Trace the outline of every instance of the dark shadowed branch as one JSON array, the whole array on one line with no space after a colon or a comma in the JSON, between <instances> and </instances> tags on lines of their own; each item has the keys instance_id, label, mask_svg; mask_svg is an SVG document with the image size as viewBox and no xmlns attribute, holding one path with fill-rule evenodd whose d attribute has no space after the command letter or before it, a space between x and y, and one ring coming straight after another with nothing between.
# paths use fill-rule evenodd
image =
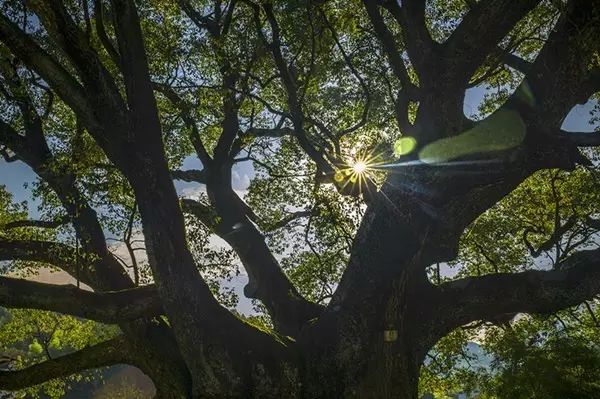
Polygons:
<instances>
[{"instance_id":1,"label":"dark shadowed branch","mask_svg":"<svg viewBox=\"0 0 600 399\"><path fill-rule=\"evenodd\" d=\"M56 242L33 240L22 240L0 239L0 260L3 261L17 260L46 263L62 269L74 276L76 273L74 261L75 248L68 245Z\"/></svg>"},{"instance_id":2,"label":"dark shadowed branch","mask_svg":"<svg viewBox=\"0 0 600 399\"><path fill-rule=\"evenodd\" d=\"M173 170L170 172L173 179L180 180L188 182L196 182L206 184L206 170L201 170L191 169L189 170Z\"/></svg>"},{"instance_id":3,"label":"dark shadowed branch","mask_svg":"<svg viewBox=\"0 0 600 399\"><path fill-rule=\"evenodd\" d=\"M402 6L396 1L390 0L383 2L383 6L386 7L401 27L403 42L408 55L420 78L423 79L429 73L425 70L433 61L434 63L437 51L436 46L429 33L426 25L425 14L426 0L413 0L402 2Z\"/></svg>"},{"instance_id":4,"label":"dark shadowed branch","mask_svg":"<svg viewBox=\"0 0 600 399\"><path fill-rule=\"evenodd\" d=\"M462 21L443 45L444 49L444 55L455 69L453 73L454 77L464 83L469 80L475 71L483 62L487 56L495 51L497 45L512 29L516 24L520 20L540 2L540 0L527 0L516 2L508 0L497 1L485 0L477 3L465 16ZM495 22L490 24L490 20Z\"/></svg>"},{"instance_id":5,"label":"dark shadowed branch","mask_svg":"<svg viewBox=\"0 0 600 399\"><path fill-rule=\"evenodd\" d=\"M500 61L501 61L510 67L526 75L530 73L532 67L532 63L526 60L507 50L499 48L498 50L500 53Z\"/></svg>"},{"instance_id":6,"label":"dark shadowed branch","mask_svg":"<svg viewBox=\"0 0 600 399\"><path fill-rule=\"evenodd\" d=\"M118 66L120 65L120 56L111 40L107 34L104 22L104 8L101 0L94 0L93 3L94 9L95 23L96 31L102 45L114 63Z\"/></svg>"},{"instance_id":7,"label":"dark shadowed branch","mask_svg":"<svg viewBox=\"0 0 600 399\"><path fill-rule=\"evenodd\" d=\"M600 132L570 132L561 130L560 136L568 140L577 146L582 147L596 147L600 146Z\"/></svg>"},{"instance_id":8,"label":"dark shadowed branch","mask_svg":"<svg viewBox=\"0 0 600 399\"><path fill-rule=\"evenodd\" d=\"M600 249L577 252L561 262L555 270L542 271L534 270L518 273L507 273L493 274L480 277L469 277L442 284L438 287L439 292L436 317L443 329L443 334L459 326L478 320L491 320L503 314L526 313L536 313L547 314L582 303L600 293ZM447 309L450 303L453 311Z\"/></svg>"},{"instance_id":9,"label":"dark shadowed branch","mask_svg":"<svg viewBox=\"0 0 600 399\"><path fill-rule=\"evenodd\" d=\"M77 112L80 117L87 119L90 124L95 120L93 113L85 96L83 87L60 64L20 29L17 25L7 18L4 14L0 14L0 40L6 44L12 51L16 55L24 62L31 66L46 81L50 83L63 100Z\"/></svg>"},{"instance_id":10,"label":"dark shadowed branch","mask_svg":"<svg viewBox=\"0 0 600 399\"><path fill-rule=\"evenodd\" d=\"M54 285L0 276L0 304L5 307L12 308L22 308L52 311L98 321L105 323L113 324L145 317L153 317L162 313L162 308L156 288L152 286L147 286L120 291L108 292L94 292L82 290L72 285Z\"/></svg>"},{"instance_id":11,"label":"dark shadowed branch","mask_svg":"<svg viewBox=\"0 0 600 399\"><path fill-rule=\"evenodd\" d=\"M600 80L598 69L589 69L593 61L593 54L600 49L600 43L598 39L600 31L600 6L597 2L579 1L574 1L569 3L533 64L527 77L527 81L530 86L533 101L536 109L539 114L539 124L549 129L557 129L566 115L576 104L585 103L592 94L600 90ZM562 93L557 98L556 93Z\"/></svg>"},{"instance_id":12,"label":"dark shadowed branch","mask_svg":"<svg viewBox=\"0 0 600 399\"><path fill-rule=\"evenodd\" d=\"M45 361L41 363L33 365L21 370L0 371L0 389L11 391L21 389L43 383L52 379L63 377L90 369L103 367L123 363L132 363L132 357L129 353L127 345L123 337L117 337L107 341L103 342L57 358Z\"/></svg>"},{"instance_id":13,"label":"dark shadowed branch","mask_svg":"<svg viewBox=\"0 0 600 399\"><path fill-rule=\"evenodd\" d=\"M43 228L48 229L53 229L65 224L69 222L68 218L62 218L54 220L18 220L6 223L0 227L0 229L8 230L11 229L25 227Z\"/></svg>"},{"instance_id":14,"label":"dark shadowed branch","mask_svg":"<svg viewBox=\"0 0 600 399\"><path fill-rule=\"evenodd\" d=\"M376 35L381 43L386 54L389 60L390 67L396 76L400 81L404 90L415 89L411 82L403 59L392 34L386 25L380 11L376 1L372 0L365 0L364 2L366 10L372 23L372 25Z\"/></svg>"},{"instance_id":15,"label":"dark shadowed branch","mask_svg":"<svg viewBox=\"0 0 600 399\"><path fill-rule=\"evenodd\" d=\"M239 257L249 276L249 283L244 287L244 292L247 297L259 299L264 303L268 310L278 331L288 335L296 335L305 322L319 315L323 307L308 301L300 295L298 291L281 269L278 262L269 249L261 232L246 217L239 213L241 200L237 196L232 200L237 202L228 205L229 214L217 219L218 214L215 209L190 199L181 200L183 210L195 216L233 248ZM230 226L229 218L239 221ZM226 200L221 200L219 206L223 206Z\"/></svg>"}]
</instances>

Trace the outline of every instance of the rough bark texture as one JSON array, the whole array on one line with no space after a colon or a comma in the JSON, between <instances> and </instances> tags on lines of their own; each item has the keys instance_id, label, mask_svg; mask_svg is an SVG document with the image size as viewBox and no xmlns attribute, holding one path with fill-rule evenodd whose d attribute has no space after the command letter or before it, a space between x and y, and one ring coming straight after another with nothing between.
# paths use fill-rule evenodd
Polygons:
<instances>
[{"instance_id":1,"label":"rough bark texture","mask_svg":"<svg viewBox=\"0 0 600 399\"><path fill-rule=\"evenodd\" d=\"M520 139L516 145L491 152L474 150L448 164L429 164L412 155L398 164L379 190L364 197L369 205L353 243L348 265L333 297L326 307L307 301L284 273L255 222L253 212L236 194L231 185L231 168L244 140L257 135L292 136L317 168L318 182L329 181L340 166L338 154L328 154L306 135L309 122L294 73L286 56L278 16L273 5L241 0L205 15L190 2L181 0L181 11L208 37L220 64L222 105L221 133L212 152L205 148L188 107L172 88L152 83L139 18L134 0L112 0L111 5L116 47L105 32L102 18L103 1L95 2L100 40L118 69L118 78L112 75L62 2L27 1L63 59L43 50L40 44L7 15L0 15L0 40L20 63L41 77L76 114L78 120L131 185L141 217L155 287L136 287L109 249L98 217L78 188L76 174L57 172L38 112L23 88L24 83L4 56L0 71L22 114L22 127L0 122L0 142L33 169L57 195L82 245L81 269L73 267L73 248L59 242L0 240L0 260L26 260L53 264L95 289L91 292L0 277L0 305L51 310L120 325L123 336L19 371L0 371L0 389L13 390L86 369L121 363L136 365L154 381L159 398L416 398L420 367L428 350L444 335L463 324L509 312L546 312L572 306L600 293L598 249L572 255L565 270L539 271L468 278L436 286L425 277L428 265L456 258L459 239L465 228L532 174L545 167L569 170L586 161L577 146L597 146L600 139L562 133L560 124L569 110L600 89L597 69L590 69L593 52L600 48L600 8L596 2L570 1L535 62L529 63L511 54L505 61L527 70L523 83L499 110L481 122L468 121L462 112L464 92L477 68L497 49L498 43L540 1L478 1L445 43L434 42L425 25L425 1L364 1L365 10L398 82L395 119L403 133L417 139L416 155L432 144L480 126ZM240 132L240 75L222 47L237 6L253 14L257 35L271 55L287 104L285 116L293 128ZM250 278L244 294L263 302L276 330L264 332L238 318L219 304L198 271L188 247L183 211L192 213L235 250ZM180 108L194 148L205 169L201 171L169 171L154 89ZM172 178L206 183L210 207L190 200L179 202ZM411 83L403 57L405 50L421 83ZM409 101L420 102L414 124L408 121ZM336 188L343 195L361 194L340 184ZM398 29L402 30L403 49L391 32ZM510 121L511 125L494 126L495 121Z\"/></svg>"}]
</instances>

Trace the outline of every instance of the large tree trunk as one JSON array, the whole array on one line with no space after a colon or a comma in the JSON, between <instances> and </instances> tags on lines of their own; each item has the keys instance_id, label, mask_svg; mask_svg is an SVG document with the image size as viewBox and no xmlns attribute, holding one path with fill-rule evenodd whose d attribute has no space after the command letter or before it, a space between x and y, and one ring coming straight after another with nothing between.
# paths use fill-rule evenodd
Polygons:
<instances>
[{"instance_id":1,"label":"large tree trunk","mask_svg":"<svg viewBox=\"0 0 600 399\"><path fill-rule=\"evenodd\" d=\"M408 336L401 336L392 330L378 330L367 337L362 337L361 344L367 344L366 352L371 352L367 357L358 359L357 354L364 351L351 346L359 344L340 331L340 346L326 348L322 347L328 337L314 337L314 341L306 344L312 347L302 347L303 352L297 363L282 365L277 371L273 370L262 376L260 366L251 372L243 385L239 385L232 379L230 387L208 394L192 394L182 391L182 381L189 382L184 369L174 370L164 369L144 369L156 385L158 398L206 397L213 398L231 397L236 398L304 398L319 399L332 398L415 399L417 395L419 372L422 358L414 353L414 346ZM162 349L163 354L176 349L166 345ZM280 373L279 380L273 378L274 371ZM177 380L173 380L174 376L178 376Z\"/></svg>"},{"instance_id":2,"label":"large tree trunk","mask_svg":"<svg viewBox=\"0 0 600 399\"><path fill-rule=\"evenodd\" d=\"M180 2L194 24L212 38L222 77L222 133L213 149L205 148L187 104L181 110L195 137L191 139L200 160L212 208L202 221L233 247L251 279L244 293L266 305L276 330L268 333L243 322L220 305L199 273L188 246L185 224L167 162L159 114L135 1L115 0L111 2L116 50L117 79L62 2L27 2L48 34L50 46L69 59L67 63L42 49L36 38L0 13L0 40L25 64L53 88L120 172L129 180L140 212L150 265L163 308L138 321L117 320L124 336L23 370L0 372L0 386L18 389L78 371L127 361L143 370L155 382L158 398L389 398L412 399L418 396L419 369L428 350L444 335L461 325L509 312L545 312L574 305L600 292L599 251L582 251L564 262L564 270L538 271L464 279L435 286L427 280L427 266L456 258L460 236L468 225L539 168L572 169L576 163L589 163L578 151L574 137L559 130L563 118L575 103L588 98L598 87L598 75L588 70L597 48L586 45L597 33L597 7L584 7L586 1L571 2L534 62L520 61L526 80L498 111L477 124L482 129L508 135L511 148L482 146L448 157L440 149L437 167L420 161L425 146L464 133L476 124L462 115L464 93L478 67L497 50L498 43L540 0L477 2L445 43L435 43L426 29L426 1L386 2L364 0L366 10L399 83L395 115L401 131L419 144L412 154L399 159L381 189L363 193L369 205L353 244L349 263L330 303L324 308L305 299L284 273L254 222L253 214L231 188L231 169L246 139L239 122L246 86L224 48L236 2L230 2L228 17L221 19L220 1L209 19L184 1ZM32 103L23 110L25 136L2 124L0 140L36 171L57 194L71 218L86 259L96 259L81 270L82 281L98 291L129 290L134 285L108 249L100 221L77 189L75 172L66 176L53 172L51 152L45 141L42 123ZM318 181L331 179L348 165L311 140L310 119L296 70L283 49L286 32L278 27L278 9L269 3L242 1L254 14L258 39L269 49L285 92L291 134L318 169ZM402 30L404 44L400 50L379 8L387 8ZM420 83L415 87L404 62L405 49ZM419 104L414 124L408 121L410 102ZM83 359L86 353L95 355L74 369L72 359ZM337 188L343 195L359 195L360 190ZM263 32L262 20L270 26L270 33ZM16 251L13 260L25 257Z\"/></svg>"},{"instance_id":3,"label":"large tree trunk","mask_svg":"<svg viewBox=\"0 0 600 399\"><path fill-rule=\"evenodd\" d=\"M371 363L369 369L363 371L362 376L350 381L344 371L332 372L332 369L324 365L331 363L333 359L328 358L317 365L313 364L313 368L317 367L321 370L313 370L320 373L312 376L303 386L300 397L305 398L389 399L417 399L418 381L418 367L408 364L404 358L397 357L380 359Z\"/></svg>"},{"instance_id":4,"label":"large tree trunk","mask_svg":"<svg viewBox=\"0 0 600 399\"><path fill-rule=\"evenodd\" d=\"M380 332L369 337L369 346L373 351L370 356L355 363L348 363L344 357L355 357L349 353L353 348L346 347L337 351L325 350L318 343L311 348L302 348L306 351L296 364L288 364L280 369L280 381L260 374L260 370L255 370L245 384L232 391L222 391L209 394L195 395L182 391L182 382L187 380L185 370L149 369L143 370L153 381L157 389L157 398L175 398L194 397L221 398L225 397L238 398L302 398L319 399L334 398L413 399L417 398L418 381L421 359L416 358L410 345L405 337L394 337L392 332ZM162 352L168 352L170 347L164 346ZM179 377L173 381L174 375ZM235 385L235 381L230 382Z\"/></svg>"},{"instance_id":5,"label":"large tree trunk","mask_svg":"<svg viewBox=\"0 0 600 399\"><path fill-rule=\"evenodd\" d=\"M241 384L222 384L215 397L229 396L323 398L416 398L420 367L427 352L446 331L444 326L435 325L435 301L439 298L436 288L427 280L425 270L430 264L451 259L456 256L460 234L475 217L512 190L533 171L525 161L521 164L515 161L508 169L476 179L462 177L459 170L426 166L406 167L406 173L391 176L369 207L356 236L346 273L328 307L316 321L307 323L296 337L296 342L280 349L288 354L281 357L287 359L265 375L258 372L263 366L260 360L253 361ZM231 375L239 375L239 371L232 371Z\"/></svg>"},{"instance_id":6,"label":"large tree trunk","mask_svg":"<svg viewBox=\"0 0 600 399\"><path fill-rule=\"evenodd\" d=\"M413 399L417 397L419 371L422 360L415 350L414 338L408 333L380 326L365 330L362 336L357 336L356 332L340 330L332 326L329 337L312 336L312 348L304 348L304 371L301 391L302 398L386 398ZM324 347L325 341L337 336L335 346Z\"/></svg>"}]
</instances>

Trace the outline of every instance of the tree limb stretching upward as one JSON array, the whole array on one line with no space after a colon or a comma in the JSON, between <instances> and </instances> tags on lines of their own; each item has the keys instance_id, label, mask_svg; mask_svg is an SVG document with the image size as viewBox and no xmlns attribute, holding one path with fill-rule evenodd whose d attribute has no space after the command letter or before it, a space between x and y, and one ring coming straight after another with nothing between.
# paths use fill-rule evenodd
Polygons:
<instances>
[{"instance_id":1,"label":"tree limb stretching upward","mask_svg":"<svg viewBox=\"0 0 600 399\"><path fill-rule=\"evenodd\" d=\"M306 321L318 316L324 310L321 306L311 302L302 297L286 275L282 271L278 262L266 244L264 236L257 228L240 210L240 203L244 203L235 193L231 192L233 204L228 204L227 216L223 222L219 222L215 209L202 204L192 199L183 199L181 203L184 211L197 217L216 234L224 240L236 251L249 275L249 281L243 290L247 297L260 299L265 304L278 330L288 335L295 335ZM240 222L228 223L228 218L234 218ZM221 206L227 205L226 201L220 201Z\"/></svg>"},{"instance_id":2,"label":"tree limb stretching upward","mask_svg":"<svg viewBox=\"0 0 600 399\"><path fill-rule=\"evenodd\" d=\"M559 130L568 111L600 89L597 54L600 47L600 8L597 1L484 0L453 3L449 14L427 0L355 0L342 9L326 1L300 3L239 0L206 2L178 1L179 10L131 0L94 0L91 14L88 2L30 0L3 4L0 17L0 117L0 154L9 161L17 159L27 163L39 177L45 206L60 203L75 232L76 244L0 238L0 259L56 265L93 288L94 292L0 276L0 306L49 310L118 325L125 336L28 368L0 372L0 389L17 389L94 367L134 361L154 380L160 397L306 397L415 398L424 355L444 334L461 325L517 312L545 313L580 303L600 292L600 249L576 253L553 270L471 277L434 286L427 281L430 264L455 259L466 228L538 170L553 168L569 170L587 162L578 148L600 146L597 133L569 133ZM259 300L269 314L275 331L266 332L244 321L219 302L200 267L182 211L193 214L232 247L248 274L245 296ZM119 209L132 209L124 235L127 242L139 217L154 285L137 288L109 250L104 230L120 228ZM266 227L232 187L233 166L246 160L265 166L249 189L251 201L263 201L260 214L270 209L301 209ZM498 97L486 95L481 108L497 110L474 121L464 116L466 89L484 84L497 85ZM178 198L173 179L204 184L209 204ZM0 226L3 236L26 238L39 231L17 227L55 227L54 222L18 221ZM563 223L557 211L556 233L539 248L558 245L563 232L576 230L581 218ZM373 155L373 166L351 172L347 158ZM266 234L310 215L303 242L295 227ZM173 170L195 152L203 170ZM271 172L278 166L306 171L292 178ZM429 164L424 154L438 145L443 156ZM320 298L317 286L332 300L322 307L306 298ZM540 38L531 46L531 29L522 29L531 19ZM309 237L319 244L304 253L302 247ZM503 90L514 83L519 88L505 100ZM281 263L269 244L288 259ZM409 150L402 147L407 135L413 140ZM337 193L366 201L355 204ZM386 164L379 169L379 152Z\"/></svg>"}]
</instances>

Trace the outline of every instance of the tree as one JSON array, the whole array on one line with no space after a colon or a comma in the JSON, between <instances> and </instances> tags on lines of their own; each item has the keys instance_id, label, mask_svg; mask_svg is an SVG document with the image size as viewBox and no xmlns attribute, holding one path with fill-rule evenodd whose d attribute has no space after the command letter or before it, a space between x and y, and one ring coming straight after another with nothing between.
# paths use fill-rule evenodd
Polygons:
<instances>
[{"instance_id":1,"label":"tree","mask_svg":"<svg viewBox=\"0 0 600 399\"><path fill-rule=\"evenodd\" d=\"M420 392L433 392L436 398L444 398L458 392L470 393L479 398L498 398L595 397L600 394L600 388L596 382L598 351L599 308L597 298L560 311L534 315L503 315L493 320L477 322L457 329L439 341L427 356L420 378ZM555 265L575 252L596 243L597 231L588 215L596 212L597 196L595 172L583 169L567 173L557 170L539 172L530 178L473 223L461 239L460 253L452 268L455 272L454 279L491 273L513 273L547 264Z\"/></svg>"},{"instance_id":2,"label":"tree","mask_svg":"<svg viewBox=\"0 0 600 399\"><path fill-rule=\"evenodd\" d=\"M63 270L94 291L1 277L0 305L49 310L120 326L121 336L22 369L0 372L1 389L19 389L83 370L121 363L137 366L155 382L158 397L306 397L415 398L420 369L427 354L439 340L457 328L479 321L494 321L517 313L546 314L583 303L600 292L599 250L590 246L558 256L552 267L514 272L495 271L445 281L427 278L431 266L457 259L461 237L470 225L537 171L549 169L568 171L595 165L581 148L600 145L597 134L560 130L568 111L600 91L600 3L593 1L370 1L357 2L315 1L264 2L248 0L216 1L4 1L0 18L2 119L0 137L6 161L21 160L36 172L48 219L9 221L0 240L0 260L50 264ZM220 302L214 283L215 265L229 264L229 254L194 243L210 234L222 238L232 249L250 278L243 294L257 301L268 317L266 324L238 317ZM466 89L483 85L496 86L473 120L462 112ZM233 167L249 160L257 170L245 200L232 187ZM150 272L148 279L131 245L134 224L141 223ZM198 199L178 198L173 179L205 184L207 194ZM123 262L109 250L106 233L121 231L132 259ZM533 236L552 247L569 229L560 218L549 238L541 231L523 235L529 245ZM183 161L193 155L202 163L202 170L181 170ZM30 238L39 228L65 232L49 238ZM582 216L593 225L599 209Z\"/></svg>"},{"instance_id":3,"label":"tree","mask_svg":"<svg viewBox=\"0 0 600 399\"><path fill-rule=\"evenodd\" d=\"M597 382L599 353L596 345L591 345L580 336L572 336L564 334L538 334L530 330L535 327L535 323L521 323L516 328L512 329L501 339L497 341L498 351L502 356L497 359L495 366L497 373L494 383L487 385L501 397L529 398L536 397L558 398L563 397L591 398L596 397L600 389Z\"/></svg>"}]
</instances>

